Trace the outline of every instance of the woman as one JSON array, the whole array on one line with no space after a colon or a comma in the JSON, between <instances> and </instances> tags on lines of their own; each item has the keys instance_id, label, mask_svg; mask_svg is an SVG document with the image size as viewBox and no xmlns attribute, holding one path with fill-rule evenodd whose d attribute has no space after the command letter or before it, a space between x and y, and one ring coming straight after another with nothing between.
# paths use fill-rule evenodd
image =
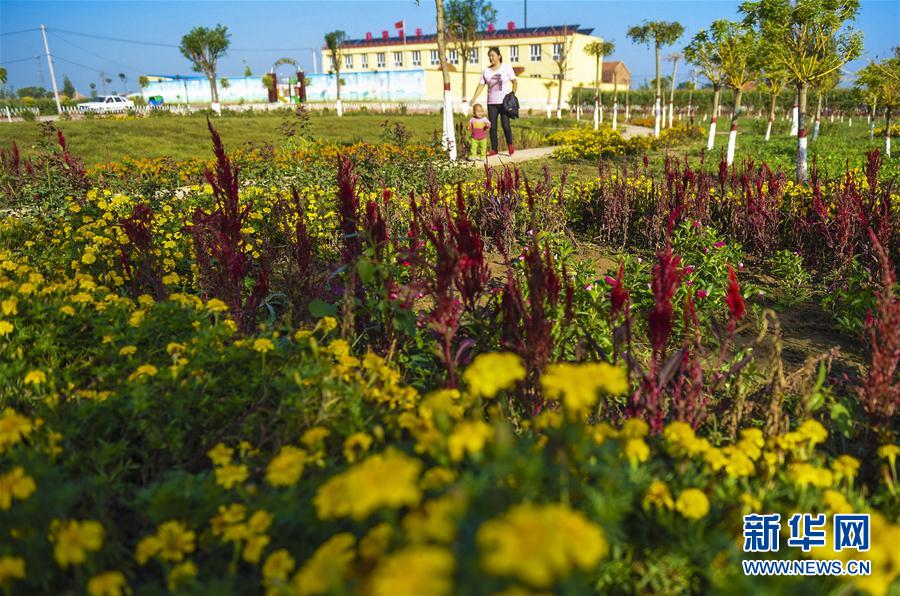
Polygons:
<instances>
[{"instance_id":1,"label":"woman","mask_svg":"<svg viewBox=\"0 0 900 596\"><path fill-rule=\"evenodd\" d=\"M488 52L490 65L483 70L482 77L468 105L473 105L486 84L488 88L488 117L491 125L490 130L491 150L487 156L497 155L498 145L497 121L499 115L510 157L515 153L508 115L503 112L502 105L504 97L511 92L516 92L517 88L516 76L512 68L508 65L503 64L501 55L498 47L491 47Z\"/></svg>"}]
</instances>

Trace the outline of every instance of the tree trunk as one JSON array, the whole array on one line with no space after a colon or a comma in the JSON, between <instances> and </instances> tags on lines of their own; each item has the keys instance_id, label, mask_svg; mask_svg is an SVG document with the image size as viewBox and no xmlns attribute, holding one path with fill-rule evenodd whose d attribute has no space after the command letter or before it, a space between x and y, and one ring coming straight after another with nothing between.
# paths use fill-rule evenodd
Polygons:
<instances>
[{"instance_id":1,"label":"tree trunk","mask_svg":"<svg viewBox=\"0 0 900 596\"><path fill-rule=\"evenodd\" d=\"M563 70L561 67L560 72L560 78L558 82L558 93L556 113L556 118L559 119L561 118L561 105L563 93Z\"/></svg>"},{"instance_id":2,"label":"tree trunk","mask_svg":"<svg viewBox=\"0 0 900 596\"><path fill-rule=\"evenodd\" d=\"M885 152L888 158L891 159L891 122L892 110L890 104L886 109L886 117L885 140Z\"/></svg>"},{"instance_id":3,"label":"tree trunk","mask_svg":"<svg viewBox=\"0 0 900 596\"><path fill-rule=\"evenodd\" d=\"M673 73L671 82L668 123L668 128L672 128L673 124L674 108L674 103L675 81L678 60L676 58L673 62Z\"/></svg>"},{"instance_id":4,"label":"tree trunk","mask_svg":"<svg viewBox=\"0 0 900 596\"><path fill-rule=\"evenodd\" d=\"M599 66L600 80L597 86L597 94L599 110L599 121L602 125L603 119L603 113L602 90L602 75L603 57L602 53L599 57Z\"/></svg>"},{"instance_id":5,"label":"tree trunk","mask_svg":"<svg viewBox=\"0 0 900 596\"><path fill-rule=\"evenodd\" d=\"M877 101L876 99L871 106L870 117L870 141L874 141L874 135L875 121L877 117L876 111Z\"/></svg>"},{"instance_id":6,"label":"tree trunk","mask_svg":"<svg viewBox=\"0 0 900 596\"><path fill-rule=\"evenodd\" d=\"M617 74L614 69L613 73L614 91L613 113L612 118L612 130L616 131L617 127L618 95L617 78Z\"/></svg>"},{"instance_id":7,"label":"tree trunk","mask_svg":"<svg viewBox=\"0 0 900 596\"><path fill-rule=\"evenodd\" d=\"M732 116L731 125L727 150L727 165L731 165L733 163L735 150L738 120L741 109L742 89L736 89L735 92L734 108Z\"/></svg>"},{"instance_id":8,"label":"tree trunk","mask_svg":"<svg viewBox=\"0 0 900 596\"><path fill-rule=\"evenodd\" d=\"M713 149L716 130L717 119L720 97L721 88L719 84L714 84L714 90L712 114L708 137L707 151L711 151Z\"/></svg>"},{"instance_id":9,"label":"tree trunk","mask_svg":"<svg viewBox=\"0 0 900 596\"><path fill-rule=\"evenodd\" d=\"M822 93L819 91L817 101L817 106L814 125L813 138L814 142L818 137L819 135L822 106Z\"/></svg>"},{"instance_id":10,"label":"tree trunk","mask_svg":"<svg viewBox=\"0 0 900 596\"><path fill-rule=\"evenodd\" d=\"M767 126L765 140L767 143L770 139L771 130L775 117L775 112L776 108L777 100L779 93L773 91L771 95Z\"/></svg>"},{"instance_id":11,"label":"tree trunk","mask_svg":"<svg viewBox=\"0 0 900 596\"><path fill-rule=\"evenodd\" d=\"M792 136L798 136L798 123L799 101L799 86L796 97L792 110L792 122L790 134Z\"/></svg>"},{"instance_id":12,"label":"tree trunk","mask_svg":"<svg viewBox=\"0 0 900 596\"><path fill-rule=\"evenodd\" d=\"M799 183L805 183L807 180L807 137L806 124L807 106L808 84L804 82L799 85L799 100L797 125L798 123L797 142L796 171L796 178Z\"/></svg>"},{"instance_id":13,"label":"tree trunk","mask_svg":"<svg viewBox=\"0 0 900 596\"><path fill-rule=\"evenodd\" d=\"M442 141L444 149L448 152L450 160L456 160L457 154L453 114L453 104L449 71L446 59L446 45L444 35L444 13L443 0L436 0L437 42L444 89L443 120Z\"/></svg>"},{"instance_id":14,"label":"tree trunk","mask_svg":"<svg viewBox=\"0 0 900 596\"><path fill-rule=\"evenodd\" d=\"M688 113L689 124L692 128L694 122L693 118L692 103L692 97L694 89L695 83L692 79L691 86L689 92L689 96L687 109Z\"/></svg>"},{"instance_id":15,"label":"tree trunk","mask_svg":"<svg viewBox=\"0 0 900 596\"><path fill-rule=\"evenodd\" d=\"M630 79L629 84L626 90L626 100L625 113L625 117L626 123L630 118Z\"/></svg>"},{"instance_id":16,"label":"tree trunk","mask_svg":"<svg viewBox=\"0 0 900 596\"><path fill-rule=\"evenodd\" d=\"M658 42L655 45L656 82L656 91L654 113L655 111L654 126L654 136L658 139L660 135L661 101L661 91L660 68L660 46Z\"/></svg>"},{"instance_id":17,"label":"tree trunk","mask_svg":"<svg viewBox=\"0 0 900 596\"><path fill-rule=\"evenodd\" d=\"M595 61L595 95L593 121L593 129L598 131L599 125L599 110L600 84L599 80L600 74L600 60L601 56L598 54Z\"/></svg>"},{"instance_id":18,"label":"tree trunk","mask_svg":"<svg viewBox=\"0 0 900 596\"><path fill-rule=\"evenodd\" d=\"M461 73L462 77L461 86L461 96L464 110L463 114L468 114L467 103L468 102L467 95L467 74L468 54L470 50L464 47L462 49L462 68Z\"/></svg>"},{"instance_id":19,"label":"tree trunk","mask_svg":"<svg viewBox=\"0 0 900 596\"><path fill-rule=\"evenodd\" d=\"M216 73L212 72L209 77L209 81L211 89L211 102L217 104L218 102L218 96L216 80Z\"/></svg>"}]
</instances>

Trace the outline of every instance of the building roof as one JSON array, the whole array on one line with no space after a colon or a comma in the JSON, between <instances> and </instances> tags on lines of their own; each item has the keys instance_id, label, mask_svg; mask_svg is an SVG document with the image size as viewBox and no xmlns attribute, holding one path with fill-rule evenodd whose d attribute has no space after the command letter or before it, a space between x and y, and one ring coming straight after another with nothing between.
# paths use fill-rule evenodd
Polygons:
<instances>
[{"instance_id":1,"label":"building roof","mask_svg":"<svg viewBox=\"0 0 900 596\"><path fill-rule=\"evenodd\" d=\"M477 37L484 40L555 36L562 34L577 34L589 35L593 32L593 28L580 28L580 24L567 25L547 26L524 28L486 30L477 32ZM402 44L405 39L399 36L393 36L386 38L374 37L370 40L364 39L357 39L345 40L342 45L343 48L381 46ZM436 33L420 35L406 35L405 40L406 44L432 43L436 41Z\"/></svg>"},{"instance_id":2,"label":"building roof","mask_svg":"<svg viewBox=\"0 0 900 596\"><path fill-rule=\"evenodd\" d=\"M626 65L621 61L603 61L601 79L605 83L613 83L613 74L616 69L623 69L628 74L628 78L630 81L630 72Z\"/></svg>"}]
</instances>

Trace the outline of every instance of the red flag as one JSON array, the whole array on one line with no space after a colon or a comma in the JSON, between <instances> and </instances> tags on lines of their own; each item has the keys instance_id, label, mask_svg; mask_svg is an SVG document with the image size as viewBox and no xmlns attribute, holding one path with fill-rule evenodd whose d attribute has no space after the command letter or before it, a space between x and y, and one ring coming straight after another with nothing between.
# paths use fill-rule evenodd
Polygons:
<instances>
[{"instance_id":1,"label":"red flag","mask_svg":"<svg viewBox=\"0 0 900 596\"><path fill-rule=\"evenodd\" d=\"M395 23L394 26L397 29L402 29L405 27L404 20L402 20Z\"/></svg>"}]
</instances>

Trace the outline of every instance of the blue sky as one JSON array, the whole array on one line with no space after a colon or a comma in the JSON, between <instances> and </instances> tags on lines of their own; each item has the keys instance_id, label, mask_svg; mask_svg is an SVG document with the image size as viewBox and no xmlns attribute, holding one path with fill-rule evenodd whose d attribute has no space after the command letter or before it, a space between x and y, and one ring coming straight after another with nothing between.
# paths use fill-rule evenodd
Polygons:
<instances>
[{"instance_id":1,"label":"blue sky","mask_svg":"<svg viewBox=\"0 0 900 596\"><path fill-rule=\"evenodd\" d=\"M223 24L229 27L232 49L220 63L220 76L240 76L248 64L255 75L267 71L276 59L287 56L297 59L303 68L312 72L312 48L321 46L324 32L341 28L351 37L363 37L368 30L378 37L384 28L393 32L393 23L403 19L409 32L420 26L426 33L434 31L435 11L434 0L422 0L418 6L413 0L349 0L273 2L253 1L225 2L203 1L180 2L168 1L18 1L0 0L0 61L9 71L9 84L18 87L41 84L50 89L49 71L44 57L39 65L34 56L44 54L40 32L14 33L46 24L52 54L59 58L54 64L59 84L67 74L78 89L87 95L89 82L99 83L101 69L113 80L110 91L123 89L117 76L121 71L128 77L127 87L135 91L140 74L191 74L190 65L175 47L132 44L75 35L66 31L175 46L192 26ZM576 24L594 28L594 34L615 41L618 48L612 58L626 61L636 85L653 77L653 51L632 44L626 37L627 28L645 19L677 20L685 26L686 34L679 42L679 50L695 32L717 18L738 18L738 2L721 0L617 1L527 1L528 26ZM848 65L851 72L865 63L869 57L885 57L900 41L900 3L896 0L863 0L855 27L865 32L865 57ZM494 0L499 28L511 20L523 26L524 1Z\"/></svg>"}]
</instances>

